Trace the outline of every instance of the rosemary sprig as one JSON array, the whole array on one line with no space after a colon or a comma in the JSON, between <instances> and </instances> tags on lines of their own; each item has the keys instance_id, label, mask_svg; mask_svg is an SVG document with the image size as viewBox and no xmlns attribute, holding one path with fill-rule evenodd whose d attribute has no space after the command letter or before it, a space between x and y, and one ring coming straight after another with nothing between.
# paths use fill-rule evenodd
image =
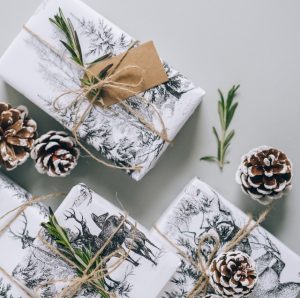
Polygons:
<instances>
[{"instance_id":1,"label":"rosemary sprig","mask_svg":"<svg viewBox=\"0 0 300 298\"><path fill-rule=\"evenodd\" d=\"M235 135L235 131L231 130L228 134L228 129L238 106L237 102L233 103L236 96L237 91L241 85L234 86L229 90L226 100L223 94L219 88L218 91L220 96L220 100L218 102L218 112L220 121L221 131L220 136L214 126L212 129L214 135L215 135L217 142L217 156L203 156L200 160L217 162L221 170L223 170L225 164L230 162L225 160L226 154L230 145L231 141Z\"/></svg>"},{"instance_id":2,"label":"rosemary sprig","mask_svg":"<svg viewBox=\"0 0 300 298\"><path fill-rule=\"evenodd\" d=\"M56 243L58 245L57 248L65 257L76 264L78 268L77 271L78 276L83 277L84 272L94 256L92 252L91 248L87 248L79 249L73 247L65 229L60 226L51 208L49 208L49 221L46 223L42 223L42 226ZM111 296L104 291L100 290L100 288L105 288L105 281L103 277L98 280L92 282L97 286L93 288L100 294L102 298L108 298ZM101 262L100 256L89 269L87 273L91 273Z\"/></svg>"},{"instance_id":3,"label":"rosemary sprig","mask_svg":"<svg viewBox=\"0 0 300 298\"><path fill-rule=\"evenodd\" d=\"M49 18L49 21L52 23L60 30L65 34L67 41L67 42L60 40L60 41L69 52L71 55L72 60L79 64L79 65L84 66L82 51L78 35L70 19L65 17L61 8L59 8L59 12L55 15L54 14L54 18ZM88 66L90 66L94 64L102 61L111 57L112 55L113 54L109 53L101 57L96 59L88 64Z\"/></svg>"},{"instance_id":4,"label":"rosemary sprig","mask_svg":"<svg viewBox=\"0 0 300 298\"><path fill-rule=\"evenodd\" d=\"M54 14L54 18L49 18L50 22L51 22L57 26L60 30L64 32L65 36L66 36L67 42L60 40L62 41L60 41L69 52L70 53L73 60L74 61L82 66L84 66L84 64L82 52L80 43L78 37L77 33L74 29L72 23L69 18L65 18L65 17L61 9L62 8L59 8L59 12L55 15Z\"/></svg>"}]
</instances>

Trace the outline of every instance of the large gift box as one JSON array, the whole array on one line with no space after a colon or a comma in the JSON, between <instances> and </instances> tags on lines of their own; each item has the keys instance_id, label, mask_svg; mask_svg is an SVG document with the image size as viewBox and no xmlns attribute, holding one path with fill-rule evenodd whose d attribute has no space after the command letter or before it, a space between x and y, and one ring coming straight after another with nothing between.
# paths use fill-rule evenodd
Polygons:
<instances>
[{"instance_id":1,"label":"large gift box","mask_svg":"<svg viewBox=\"0 0 300 298\"><path fill-rule=\"evenodd\" d=\"M40 223L46 220L48 212L42 204L36 204L28 208L6 229L5 228L17 214L17 210L5 217L0 222L0 230L4 229L0 236L0 297L27 297L20 287L16 286L15 282L11 278L14 270L17 265L34 246L34 241L37 234L40 229ZM23 204L31 198L30 194L10 180L1 174L0 177L0 216L2 216L6 213Z\"/></svg>"},{"instance_id":2,"label":"large gift box","mask_svg":"<svg viewBox=\"0 0 300 298\"><path fill-rule=\"evenodd\" d=\"M195 258L199 239L205 233L218 234L221 245L220 251L248 221L248 216L225 199L209 186L195 177L184 189L161 217L157 223L157 229L153 230L154 234L165 235L162 239L166 241L166 246L175 251L180 249L190 256ZM249 255L255 262L256 269L258 274L258 280L253 292L247 297L256 298L295 298L300 292L300 257L293 252L282 243L263 228L258 226L249 236L239 243L235 249L243 252ZM196 269L193 265L182 258L180 266L168 284L161 293L159 297L170 298L179 298L186 297L196 283L201 274ZM211 250L209 243L205 243L201 250L203 257ZM213 289L209 287L210 294L214 293Z\"/></svg>"},{"instance_id":3,"label":"large gift box","mask_svg":"<svg viewBox=\"0 0 300 298\"><path fill-rule=\"evenodd\" d=\"M73 25L81 45L82 57L86 64L108 53L117 55L126 51L134 39L132 37L79 0L52 0L43 2L39 8L25 26L30 29L31 33L23 29L3 56L0 63L0 73L3 79L56 119L66 127L72 129L77 117L77 105L70 106L66 109L57 110L53 106L53 100L63 93L81 87L82 69L74 66L66 57L70 55L60 40L65 41L65 36L48 20L57 14L60 8ZM168 143L131 113L119 103L113 105L108 109L94 107L78 130L79 136L95 148L106 158L118 166L131 168L139 165L141 169L128 171L134 179L139 180L150 170L167 147ZM133 96L125 102L158 130L162 130L162 123L158 115L160 115L167 131L168 138L172 140L200 103L205 92L200 88L196 88L192 82L165 62L161 61L169 79L164 83L149 89L141 94L145 100L141 100L140 96ZM69 95L60 100L67 106L76 96ZM89 103L85 101L81 107L82 112ZM156 110L149 107L148 103L154 106Z\"/></svg>"},{"instance_id":4,"label":"large gift box","mask_svg":"<svg viewBox=\"0 0 300 298\"><path fill-rule=\"evenodd\" d=\"M100 196L90 190L87 186L81 184L74 187L57 210L55 216L60 226L66 231L73 247L85 251L91 250L91 254L95 255L108 239L113 236L101 255L102 258L120 249L127 253L128 257L122 261L119 267L104 278L103 287L108 291L115 294L119 297L139 298L144 297L156 297L174 273L180 262L176 254L165 250L153 235L119 209ZM68 262L53 251L54 243L44 235L44 239L47 239L48 243L52 243L52 249L40 237L35 240L33 249L19 264L14 271L14 277L41 297L59 297L64 289L69 289L70 283L65 281L75 279L78 273ZM77 292L76 297L99 297L99 292L85 284ZM105 265L104 270L110 271L110 265L118 261L119 255L114 255ZM125 216L127 220L123 222ZM121 225L121 229L116 229Z\"/></svg>"}]
</instances>

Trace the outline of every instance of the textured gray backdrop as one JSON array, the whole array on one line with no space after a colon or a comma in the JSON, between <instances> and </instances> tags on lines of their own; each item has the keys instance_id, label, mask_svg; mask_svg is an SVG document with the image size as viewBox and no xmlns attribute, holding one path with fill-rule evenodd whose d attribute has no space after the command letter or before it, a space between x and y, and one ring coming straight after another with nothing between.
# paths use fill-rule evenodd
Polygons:
<instances>
[{"instance_id":1,"label":"textured gray backdrop","mask_svg":"<svg viewBox=\"0 0 300 298\"><path fill-rule=\"evenodd\" d=\"M57 191L67 191L74 185L80 182L85 182L101 195L115 203L116 193L132 216L148 227L155 221L188 181L196 175L214 187L229 200L244 210L258 212L262 208L242 194L234 179L235 172L242 155L252 148L264 144L273 145L285 151L294 162L294 189L288 197L278 202L264 226L300 255L299 227L300 223L300 188L298 184L300 169L299 131L300 99L300 63L299 59L300 47L300 20L299 16L300 4L299 0L226 0L193 0L189 1L169 0L127 0L83 0L132 35L141 40L154 39L160 54L176 68L191 78L208 93L200 107L179 134L173 147L168 150L155 168L141 181L137 183L123 173L105 168L86 158L81 158L78 168L66 179L55 179L40 175L36 172L32 160L7 175L35 195ZM226 90L236 83L241 83L239 100L240 104L232 125L238 131L232 145L230 155L231 164L221 173L216 165L198 161L203 154L213 153L216 148L215 141L211 131L212 125L218 124L216 109L217 87ZM40 2L39 0L10 0L1 6L0 15L0 53L1 55ZM26 104L39 124L39 133L61 128L55 121L6 84L0 82L0 97L16 104ZM59 202L50 203L55 207Z\"/></svg>"}]
</instances>

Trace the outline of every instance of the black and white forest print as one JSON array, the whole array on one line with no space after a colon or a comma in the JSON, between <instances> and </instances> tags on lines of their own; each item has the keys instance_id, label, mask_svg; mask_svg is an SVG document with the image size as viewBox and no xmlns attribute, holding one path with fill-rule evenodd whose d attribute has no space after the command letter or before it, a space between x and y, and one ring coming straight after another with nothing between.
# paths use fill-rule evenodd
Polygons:
<instances>
[{"instance_id":1,"label":"black and white forest print","mask_svg":"<svg viewBox=\"0 0 300 298\"><path fill-rule=\"evenodd\" d=\"M139 297L143 287L138 282L142 277L151 279L156 276L156 268L160 269L160 263L173 260L166 258L167 254L161 246L149 236L143 228L135 226L135 222L129 218L124 218L124 213L99 197L86 186L82 184L73 189L55 214L60 224L66 231L73 247L85 251L90 251L92 256L96 254L116 230L117 231L103 251L100 257L104 257L121 250L129 255L117 270L104 278L105 290L116 293L118 297ZM50 280L69 280L77 275L76 271L49 249L39 240L36 240L30 252L13 271L14 277L24 282L25 286L36 292L39 285L44 284L39 293L41 297L49 298L58 293L69 284L61 282L46 284ZM99 292L85 284L75 297L99 297ZM121 256L116 255L110 259L103 265L105 270L109 271L109 266L117 261ZM47 240L59 250L63 248L52 239L44 230L43 232ZM176 270L174 266L166 275L164 283L156 292L157 295L162 287L169 279ZM117 230L124 219L124 224ZM171 256L177 260L176 255Z\"/></svg>"},{"instance_id":2,"label":"black and white forest print","mask_svg":"<svg viewBox=\"0 0 300 298\"><path fill-rule=\"evenodd\" d=\"M221 247L233 238L240 229L247 222L247 216L223 198L216 192L206 184L195 178L186 187L173 204L166 212L159 221L157 227L172 240L182 249L191 256L194 261L197 261L197 253L198 241L205 233L218 235L221 243ZM249 237L245 238L235 249L244 252L252 257L255 261L258 274L258 282L253 292L247 297L256 298L264 297L267 298L296 298L300 291L300 258L286 247L273 236L260 227L252 232ZM160 297L165 298L185 298L201 275L194 266L182 260L180 266L165 289L162 292ZM206 241L200 251L206 260L212 250L214 245L213 240ZM209 286L208 293L213 294L213 289Z\"/></svg>"},{"instance_id":3,"label":"black and white forest print","mask_svg":"<svg viewBox=\"0 0 300 298\"><path fill-rule=\"evenodd\" d=\"M13 78L8 78L6 69L0 65L0 73L12 84L16 84L15 88L27 95L33 101L67 128L71 129L78 118L76 115L83 113L88 104L86 99L71 106L67 105L74 99L74 95L65 96L59 101L61 108L58 110L53 108L53 102L56 97L66 91L77 89L81 86L80 80L83 76L83 70L64 57L68 55L60 41L66 39L48 19L58 12L60 6L64 13L71 21L78 34L82 49L84 62L88 63L108 53L116 55L126 51L133 38L80 1L56 0L54 1L45 1L36 13L28 23L28 27L37 33L52 46L47 46L36 38L23 31L17 39L19 43L18 47L26 49L20 55L23 64L26 62L25 52L34 58L32 62L25 66L27 73L33 73L37 80L33 86L23 85ZM156 134L151 131L121 105L117 104L107 109L93 108L78 132L81 138L101 153L103 157L111 161L118 166L132 167L138 165L142 166L142 171L128 172L134 179L139 180L153 167L159 157L167 147L164 141ZM169 138L173 139L177 133L199 104L204 93L202 89L196 88L192 82L167 64L162 62L169 78L168 82L146 91L142 95L146 100L144 101L135 96L127 100L128 104L148 121L154 124L158 130L162 129L159 118L151 105L146 102L150 102L155 107L162 117L167 129ZM8 61L10 54L9 50L2 60ZM19 58L14 56L14 65ZM51 50L51 47L55 48L59 52Z\"/></svg>"},{"instance_id":4,"label":"black and white forest print","mask_svg":"<svg viewBox=\"0 0 300 298\"><path fill-rule=\"evenodd\" d=\"M1 249L0 260L0 267L4 269L7 274L11 274L14 268L22 259L26 254L30 250L34 247L34 240L40 228L40 223L48 217L48 210L41 204L35 204L35 205L27 208L5 232L0 237L0 245ZM31 198L30 194L2 174L0 176L0 216L26 202ZM0 297L17 298L22 297L22 291L5 276L4 274L0 273ZM14 212L10 217L4 218L0 221L0 228L4 227L8 221L16 215Z\"/></svg>"}]
</instances>

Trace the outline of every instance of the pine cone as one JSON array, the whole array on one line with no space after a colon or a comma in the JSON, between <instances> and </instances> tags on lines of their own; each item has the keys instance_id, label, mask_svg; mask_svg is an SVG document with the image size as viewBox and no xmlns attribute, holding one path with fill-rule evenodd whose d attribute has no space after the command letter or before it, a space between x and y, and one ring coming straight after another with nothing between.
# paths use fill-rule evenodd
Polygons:
<instances>
[{"instance_id":1,"label":"pine cone","mask_svg":"<svg viewBox=\"0 0 300 298\"><path fill-rule=\"evenodd\" d=\"M281 198L286 190L291 189L292 170L292 166L291 162L284 153L274 148L265 146L262 146L250 151L249 153L242 157L242 162L236 174L236 180L241 186L243 191L254 199L265 205L269 204L272 200Z\"/></svg>"},{"instance_id":2,"label":"pine cone","mask_svg":"<svg viewBox=\"0 0 300 298\"><path fill-rule=\"evenodd\" d=\"M204 297L205 298L222 298L222 296L211 294L209 294Z\"/></svg>"},{"instance_id":3,"label":"pine cone","mask_svg":"<svg viewBox=\"0 0 300 298\"><path fill-rule=\"evenodd\" d=\"M77 164L80 152L76 145L75 140L66 133L62 131L50 131L43 135L34 142L34 146L31 152L31 158L35 160L36 164L36 169L42 174L46 173L52 177L65 177L74 169Z\"/></svg>"},{"instance_id":4,"label":"pine cone","mask_svg":"<svg viewBox=\"0 0 300 298\"><path fill-rule=\"evenodd\" d=\"M257 280L257 275L254 262L250 258L249 256L242 252L236 251L234 252L223 253L213 260L209 268L210 283L216 292L223 297L233 297L235 298L244 297L250 293L251 293L254 287Z\"/></svg>"},{"instance_id":5,"label":"pine cone","mask_svg":"<svg viewBox=\"0 0 300 298\"><path fill-rule=\"evenodd\" d=\"M21 106L13 108L8 104L0 101L0 164L8 170L12 170L18 166L24 163L28 158L33 145L35 139L37 135L37 126L36 122L28 117L28 111L25 106Z\"/></svg>"}]
</instances>

